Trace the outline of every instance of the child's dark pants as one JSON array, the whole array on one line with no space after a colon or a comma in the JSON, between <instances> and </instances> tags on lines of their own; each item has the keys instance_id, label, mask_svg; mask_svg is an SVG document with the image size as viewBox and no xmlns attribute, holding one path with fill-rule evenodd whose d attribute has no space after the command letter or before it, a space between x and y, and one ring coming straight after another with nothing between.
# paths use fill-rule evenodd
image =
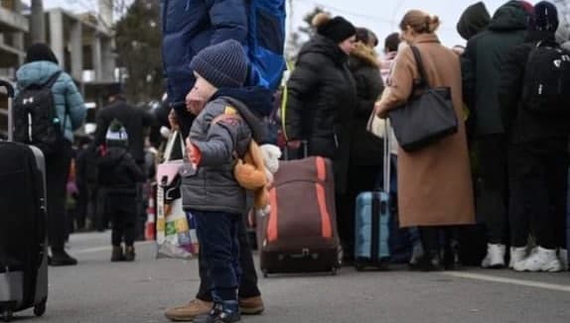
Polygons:
<instances>
[{"instance_id":1,"label":"child's dark pants","mask_svg":"<svg viewBox=\"0 0 570 323\"><path fill-rule=\"evenodd\" d=\"M210 288L214 302L219 303L230 301L237 301L237 292L241 275L241 270L239 264L239 247L238 234L241 218L240 214L233 214L222 212L209 212L190 210L196 221L198 239L200 242L200 251L202 258L206 265L211 283Z\"/></svg>"},{"instance_id":2,"label":"child's dark pants","mask_svg":"<svg viewBox=\"0 0 570 323\"><path fill-rule=\"evenodd\" d=\"M112 244L116 247L121 246L123 238L126 246L134 246L137 214L136 198L136 194L120 193L109 192L107 196L107 209L112 222Z\"/></svg>"}]
</instances>

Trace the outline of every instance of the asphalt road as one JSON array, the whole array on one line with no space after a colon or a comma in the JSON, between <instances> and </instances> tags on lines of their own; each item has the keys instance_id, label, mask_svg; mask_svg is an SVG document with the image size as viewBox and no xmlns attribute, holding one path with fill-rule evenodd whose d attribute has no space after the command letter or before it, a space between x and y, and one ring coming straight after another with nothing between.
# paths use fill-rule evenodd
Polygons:
<instances>
[{"instance_id":1,"label":"asphalt road","mask_svg":"<svg viewBox=\"0 0 570 323\"><path fill-rule=\"evenodd\" d=\"M486 271L477 269L438 273L415 273L404 270L360 273L344 267L338 276L295 276L260 278L260 284L267 307L264 315L256 317L244 317L243 322L300 323L343 323L348 322L371 323L413 322L432 323L471 323L492 322L503 323L570 322L570 273L548 274L522 274L509 271ZM50 291L47 313L43 318L33 318L31 312L23 312L18 315L31 322L55 322L59 323L84 322L134 322L143 323L168 322L162 313L166 307L184 303L192 298L199 285L197 264L195 260L190 261L154 259L154 245L145 242L137 246L138 257L136 263L110 263L109 233L72 235L69 252L80 259L78 267L50 268Z\"/></svg>"}]
</instances>

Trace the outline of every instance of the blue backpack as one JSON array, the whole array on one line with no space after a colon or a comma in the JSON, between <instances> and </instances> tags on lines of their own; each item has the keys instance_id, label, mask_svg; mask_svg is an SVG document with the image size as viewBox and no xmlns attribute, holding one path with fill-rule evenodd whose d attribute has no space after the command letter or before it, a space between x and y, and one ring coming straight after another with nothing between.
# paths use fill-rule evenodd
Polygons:
<instances>
[{"instance_id":1,"label":"blue backpack","mask_svg":"<svg viewBox=\"0 0 570 323\"><path fill-rule=\"evenodd\" d=\"M286 67L284 56L285 26L286 14L285 7L286 3L285 0L245 0L248 8L248 26L247 53L253 67L254 71L250 85L255 85L262 86L271 90L277 90L281 82L282 77Z\"/></svg>"}]
</instances>

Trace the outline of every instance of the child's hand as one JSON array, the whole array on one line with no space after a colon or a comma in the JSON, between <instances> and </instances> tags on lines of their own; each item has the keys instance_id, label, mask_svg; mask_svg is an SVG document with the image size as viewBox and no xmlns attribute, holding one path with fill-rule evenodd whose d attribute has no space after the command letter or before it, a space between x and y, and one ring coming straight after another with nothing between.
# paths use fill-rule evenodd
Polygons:
<instances>
[{"instance_id":1,"label":"child's hand","mask_svg":"<svg viewBox=\"0 0 570 323\"><path fill-rule=\"evenodd\" d=\"M187 138L186 143L186 152L189 160L195 168L199 165L201 158L201 153L199 149L191 142L190 138Z\"/></svg>"}]
</instances>

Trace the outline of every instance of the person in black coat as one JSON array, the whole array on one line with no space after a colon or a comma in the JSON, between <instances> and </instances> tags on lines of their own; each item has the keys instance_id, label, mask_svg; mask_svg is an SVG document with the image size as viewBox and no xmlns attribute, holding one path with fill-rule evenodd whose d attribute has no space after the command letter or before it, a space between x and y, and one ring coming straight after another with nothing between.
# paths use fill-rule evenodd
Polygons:
<instances>
[{"instance_id":1,"label":"person in black coat","mask_svg":"<svg viewBox=\"0 0 570 323\"><path fill-rule=\"evenodd\" d=\"M353 121L357 103L355 83L347 64L348 58L356 42L356 28L341 16L332 18L326 14L319 14L313 20L317 33L300 51L296 65L288 82L288 95L284 121L284 128L289 148L293 150L301 148L302 142L307 141L307 151L309 156L320 156L332 159L335 177L337 215L340 237L345 247L349 246L349 240L352 235L348 233L349 228L345 227L342 219L352 217L353 213L348 207L346 192L351 149Z\"/></svg>"},{"instance_id":2,"label":"person in black coat","mask_svg":"<svg viewBox=\"0 0 570 323\"><path fill-rule=\"evenodd\" d=\"M379 176L382 172L383 160L383 141L369 133L366 129L367 123L374 107L384 88L384 84L380 72L380 63L374 50L378 42L377 38L370 30L363 28L357 28L356 37L357 43L348 60L348 66L355 81L357 97L351 136L352 137L350 163L348 172L347 191L347 209L353 215L341 218L342 222L339 229L345 232L347 247L344 251L345 260L351 261L354 248L354 218L355 202L359 193L374 190L379 182Z\"/></svg>"},{"instance_id":3,"label":"person in black coat","mask_svg":"<svg viewBox=\"0 0 570 323\"><path fill-rule=\"evenodd\" d=\"M122 95L121 84L114 84L108 88L108 96L110 104L97 112L96 120L97 128L94 141L95 148L104 144L106 133L113 119L119 120L126 128L129 138L129 150L136 162L139 166L144 165L145 157L144 149L145 139L145 131L153 125L154 119L152 115L141 109L130 106Z\"/></svg>"},{"instance_id":4,"label":"person in black coat","mask_svg":"<svg viewBox=\"0 0 570 323\"><path fill-rule=\"evenodd\" d=\"M558 271L567 266L565 224L568 169L568 142L570 131L570 106L561 106L556 110L565 112L551 114L544 112L537 113L529 108L528 100L524 100L524 90L533 74L527 67L529 58L539 44L556 47L555 32L559 24L556 6L544 1L537 4L534 9L534 14L530 20L525 43L514 48L509 54L502 67L499 96L504 125L508 136L509 187L511 191L509 205L509 215L511 230L511 266L518 271ZM527 239L532 230L539 248L529 256L527 253ZM557 80L553 80L549 83L542 80L546 90ZM546 110L555 109L550 105L539 108ZM545 61L546 67L557 62ZM570 54L566 53L566 59L570 59ZM558 258L558 247L562 263Z\"/></svg>"}]
</instances>

